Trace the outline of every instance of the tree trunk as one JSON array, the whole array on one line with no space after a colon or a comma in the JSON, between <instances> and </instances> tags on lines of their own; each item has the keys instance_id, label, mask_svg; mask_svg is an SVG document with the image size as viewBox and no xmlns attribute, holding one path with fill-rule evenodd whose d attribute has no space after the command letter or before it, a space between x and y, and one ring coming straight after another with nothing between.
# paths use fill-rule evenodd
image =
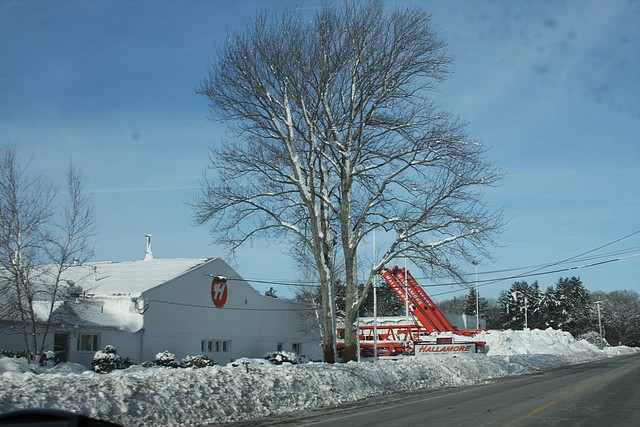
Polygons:
<instances>
[{"instance_id":1,"label":"tree trunk","mask_svg":"<svg viewBox=\"0 0 640 427\"><path fill-rule=\"evenodd\" d=\"M357 361L358 357L358 346L359 334L355 325L357 315L360 305L357 293L357 272L355 258L355 254L351 251L345 250L345 268L346 278L345 301L344 331L345 329L343 362L353 361Z\"/></svg>"},{"instance_id":2,"label":"tree trunk","mask_svg":"<svg viewBox=\"0 0 640 427\"><path fill-rule=\"evenodd\" d=\"M345 314L344 324L345 330L345 345L343 355L343 362L354 361L358 361L358 342L359 336L355 323L357 310L348 310Z\"/></svg>"},{"instance_id":3,"label":"tree trunk","mask_svg":"<svg viewBox=\"0 0 640 427\"><path fill-rule=\"evenodd\" d=\"M322 338L323 358L326 363L336 363L336 327L334 319L332 307L334 303L335 295L333 291L333 277L332 271L333 259L331 255L331 248L325 241L321 243L320 256L316 256L316 260L318 268L321 290L321 303L323 312L322 321Z\"/></svg>"},{"instance_id":4,"label":"tree trunk","mask_svg":"<svg viewBox=\"0 0 640 427\"><path fill-rule=\"evenodd\" d=\"M321 283L321 294L323 314L322 321L322 345L324 362L329 363L336 363L335 346L335 334L336 334L331 307L332 302L331 299L335 297L331 293L330 288L331 284Z\"/></svg>"}]
</instances>

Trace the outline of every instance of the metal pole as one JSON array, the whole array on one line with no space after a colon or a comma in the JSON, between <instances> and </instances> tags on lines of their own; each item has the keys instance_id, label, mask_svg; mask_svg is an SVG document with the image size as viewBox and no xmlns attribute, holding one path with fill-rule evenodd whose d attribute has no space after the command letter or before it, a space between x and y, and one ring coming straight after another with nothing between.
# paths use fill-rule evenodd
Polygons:
<instances>
[{"instance_id":1,"label":"metal pole","mask_svg":"<svg viewBox=\"0 0 640 427\"><path fill-rule=\"evenodd\" d=\"M476 329L480 330L479 313L479 299L478 278L478 271L477 266L478 264L475 260L473 263L475 267L475 280L476 300Z\"/></svg>"},{"instance_id":2,"label":"metal pole","mask_svg":"<svg viewBox=\"0 0 640 427\"><path fill-rule=\"evenodd\" d=\"M378 357L377 348L378 335L377 332L377 276L373 284L373 304L374 326L374 358L376 361ZM373 260L374 268L376 265L376 249L375 228L373 231Z\"/></svg>"},{"instance_id":3,"label":"metal pole","mask_svg":"<svg viewBox=\"0 0 640 427\"><path fill-rule=\"evenodd\" d=\"M595 304L597 305L598 319L599 329L599 333L601 337L601 339L604 339L603 334L602 328L601 317L600 304L603 302L601 301L596 301Z\"/></svg>"},{"instance_id":4,"label":"metal pole","mask_svg":"<svg viewBox=\"0 0 640 427\"><path fill-rule=\"evenodd\" d=\"M336 336L337 332L336 299L334 271L335 254L336 252L335 247L335 243L336 242L332 243L331 254L330 277L329 296L330 304L331 326L333 333L332 345L333 347L334 360L337 360L337 338ZM346 331L347 324L343 325Z\"/></svg>"},{"instance_id":5,"label":"metal pole","mask_svg":"<svg viewBox=\"0 0 640 427\"><path fill-rule=\"evenodd\" d=\"M524 327L526 329L528 329L528 314L527 301L527 297L525 294L524 298L525 306L525 310Z\"/></svg>"},{"instance_id":6,"label":"metal pole","mask_svg":"<svg viewBox=\"0 0 640 427\"><path fill-rule=\"evenodd\" d=\"M373 293L373 302L374 324L374 359L377 360L378 356L378 352L377 345L378 341L377 322L377 286L374 282Z\"/></svg>"},{"instance_id":7,"label":"metal pole","mask_svg":"<svg viewBox=\"0 0 640 427\"><path fill-rule=\"evenodd\" d=\"M407 267L406 256L404 260L404 264L405 272L404 270L405 280L404 284L405 296L405 317L409 318L409 307L408 286L408 276Z\"/></svg>"},{"instance_id":8,"label":"metal pole","mask_svg":"<svg viewBox=\"0 0 640 427\"><path fill-rule=\"evenodd\" d=\"M361 360L361 356L360 337L360 322L359 313L358 311L357 320L356 331L358 335L357 338L357 361L360 362Z\"/></svg>"}]
</instances>

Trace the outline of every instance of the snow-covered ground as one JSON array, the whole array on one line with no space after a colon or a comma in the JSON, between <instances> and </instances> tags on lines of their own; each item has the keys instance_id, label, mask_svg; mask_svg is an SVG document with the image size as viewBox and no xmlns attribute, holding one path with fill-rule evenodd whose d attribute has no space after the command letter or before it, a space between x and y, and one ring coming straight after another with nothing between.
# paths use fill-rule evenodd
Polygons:
<instances>
[{"instance_id":1,"label":"snow-covered ground","mask_svg":"<svg viewBox=\"0 0 640 427\"><path fill-rule=\"evenodd\" d=\"M166 426L214 424L308 410L362 399L373 396L415 390L479 384L501 377L531 373L551 367L638 352L638 348L614 347L600 350L585 341L577 341L569 333L550 330L490 331L477 337L487 342L488 353L463 356L431 355L373 362L334 364L315 363L275 366L263 360L241 360L231 365L196 369L144 368L137 366L107 374L97 374L77 364L63 364L50 368L28 365L21 359L0 358L0 413L25 408L52 408L63 409L130 426Z\"/></svg>"}]
</instances>

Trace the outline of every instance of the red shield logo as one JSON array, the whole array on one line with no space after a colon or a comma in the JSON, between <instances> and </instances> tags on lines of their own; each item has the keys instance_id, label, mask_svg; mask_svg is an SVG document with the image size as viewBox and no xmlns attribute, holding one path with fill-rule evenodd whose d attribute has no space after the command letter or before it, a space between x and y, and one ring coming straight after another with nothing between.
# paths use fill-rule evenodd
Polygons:
<instances>
[{"instance_id":1,"label":"red shield logo","mask_svg":"<svg viewBox=\"0 0 640 427\"><path fill-rule=\"evenodd\" d=\"M227 285L226 281L224 281L214 278L214 279L211 285L211 291L212 299L214 304L217 308L221 308L225 305L227 298Z\"/></svg>"}]
</instances>

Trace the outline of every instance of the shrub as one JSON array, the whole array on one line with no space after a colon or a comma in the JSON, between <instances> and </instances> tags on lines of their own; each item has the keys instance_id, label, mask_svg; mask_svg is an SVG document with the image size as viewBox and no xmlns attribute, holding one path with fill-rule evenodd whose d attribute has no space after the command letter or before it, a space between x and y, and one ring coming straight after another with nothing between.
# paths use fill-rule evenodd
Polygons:
<instances>
[{"instance_id":1,"label":"shrub","mask_svg":"<svg viewBox=\"0 0 640 427\"><path fill-rule=\"evenodd\" d=\"M154 360L154 365L172 368L176 368L180 367L180 363L175 360L175 355L168 351L164 351L156 354Z\"/></svg>"},{"instance_id":2,"label":"shrub","mask_svg":"<svg viewBox=\"0 0 640 427\"><path fill-rule=\"evenodd\" d=\"M56 356L55 352L51 351L43 351L40 356L39 362L40 366L46 366L50 367L56 364Z\"/></svg>"},{"instance_id":3,"label":"shrub","mask_svg":"<svg viewBox=\"0 0 640 427\"><path fill-rule=\"evenodd\" d=\"M118 369L125 369L134 364L129 358L123 359L118 355L115 347L111 345L106 345L104 350L96 352L92 360L91 369L96 372L101 373L108 373Z\"/></svg>"},{"instance_id":4,"label":"shrub","mask_svg":"<svg viewBox=\"0 0 640 427\"><path fill-rule=\"evenodd\" d=\"M594 345L600 349L609 346L608 342L603 338L595 331L589 331L579 336L578 335L578 339L586 341Z\"/></svg>"},{"instance_id":5,"label":"shrub","mask_svg":"<svg viewBox=\"0 0 640 427\"><path fill-rule=\"evenodd\" d=\"M175 355L168 351L163 351L156 354L153 361L145 361L140 365L147 368L152 367L187 368L200 368L212 366L216 366L218 364L212 359L205 355L187 356L179 362L175 360Z\"/></svg>"},{"instance_id":6,"label":"shrub","mask_svg":"<svg viewBox=\"0 0 640 427\"><path fill-rule=\"evenodd\" d=\"M264 358L272 363L276 365L289 364L297 364L301 361L299 357L296 353L281 351L274 352L265 354Z\"/></svg>"},{"instance_id":7,"label":"shrub","mask_svg":"<svg viewBox=\"0 0 640 427\"><path fill-rule=\"evenodd\" d=\"M201 368L206 367L213 366L217 365L215 361L206 355L199 355L195 356L189 356L185 357L182 361L182 367Z\"/></svg>"},{"instance_id":8,"label":"shrub","mask_svg":"<svg viewBox=\"0 0 640 427\"><path fill-rule=\"evenodd\" d=\"M108 345L101 351L97 351L94 355L91 365L91 369L96 372L101 373L108 373L113 371L117 369L122 369L122 361L121 357L117 353L115 347Z\"/></svg>"},{"instance_id":9,"label":"shrub","mask_svg":"<svg viewBox=\"0 0 640 427\"><path fill-rule=\"evenodd\" d=\"M29 359L33 360L32 354L27 352L23 350L16 351L6 350L0 349L0 357L21 358Z\"/></svg>"}]
</instances>

